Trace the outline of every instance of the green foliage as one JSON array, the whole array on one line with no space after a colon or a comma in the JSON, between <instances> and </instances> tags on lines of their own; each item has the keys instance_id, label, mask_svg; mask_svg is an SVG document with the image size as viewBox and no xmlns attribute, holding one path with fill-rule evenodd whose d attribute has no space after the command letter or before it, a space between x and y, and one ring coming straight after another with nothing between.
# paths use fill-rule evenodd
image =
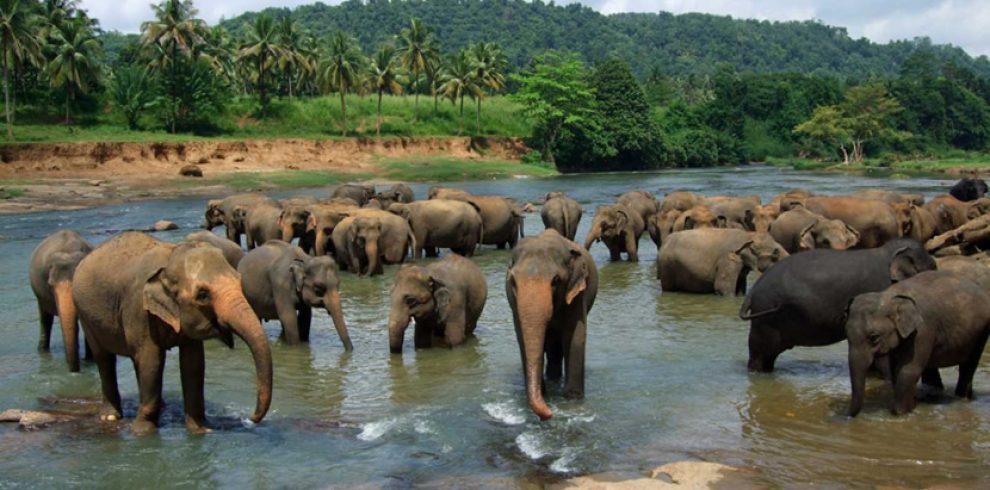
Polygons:
<instances>
[{"instance_id":1,"label":"green foliage","mask_svg":"<svg viewBox=\"0 0 990 490\"><path fill-rule=\"evenodd\" d=\"M115 71L109 85L109 96L114 109L125 118L129 130L138 130L139 120L144 111L152 107L155 97L153 86L155 82L150 77L147 71L135 66L128 66L124 65Z\"/></svg>"},{"instance_id":2,"label":"green foliage","mask_svg":"<svg viewBox=\"0 0 990 490\"><path fill-rule=\"evenodd\" d=\"M160 77L162 91L155 101L155 107L161 108L159 116L165 127L170 128L173 133L177 131L188 131L198 134L214 134L218 132L221 117L225 112L225 106L230 97L229 90L222 79L216 77L212 67L205 61L200 61L177 64L170 70L168 76Z\"/></svg>"},{"instance_id":3,"label":"green foliage","mask_svg":"<svg viewBox=\"0 0 990 490\"><path fill-rule=\"evenodd\" d=\"M556 171L551 168L531 165L523 165L513 162L494 160L466 160L454 158L413 157L411 158L396 158L379 160L378 165L385 169L383 177L389 179L405 181L425 181L432 182L455 181L475 179L512 178L517 176L546 177L557 175Z\"/></svg>"},{"instance_id":4,"label":"green foliage","mask_svg":"<svg viewBox=\"0 0 990 490\"><path fill-rule=\"evenodd\" d=\"M597 170L634 170L661 167L660 155L663 144L657 127L651 116L650 106L642 89L634 77L628 64L621 60L614 58L597 64L591 76L591 83L594 89L597 103L597 114L601 125L602 137L608 144L612 151L599 157L597 162L586 162Z\"/></svg>"}]
</instances>

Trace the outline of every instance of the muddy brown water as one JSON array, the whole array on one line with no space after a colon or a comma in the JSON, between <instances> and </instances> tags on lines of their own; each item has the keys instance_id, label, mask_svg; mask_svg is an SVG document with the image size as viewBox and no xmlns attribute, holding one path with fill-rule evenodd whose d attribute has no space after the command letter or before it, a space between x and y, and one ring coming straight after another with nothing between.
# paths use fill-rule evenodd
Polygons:
<instances>
[{"instance_id":1,"label":"muddy brown water","mask_svg":"<svg viewBox=\"0 0 990 490\"><path fill-rule=\"evenodd\" d=\"M845 343L823 348L798 348L782 355L772 375L751 375L745 371L747 324L736 317L741 299L664 293L655 278L655 246L644 236L639 263L610 263L601 243L592 248L602 276L598 300L589 317L586 399L566 402L554 386L548 397L557 417L542 424L526 408L519 357L503 284L509 253L487 247L475 257L488 277L490 295L475 338L464 348L414 351L408 341L402 356L389 355L386 327L388 290L395 268L374 279L344 276L342 296L355 351L345 355L325 312L316 313L311 344L297 348L278 342L278 323L266 323L274 349L275 389L272 410L261 424L251 427L244 423L254 404L253 364L243 343L231 352L218 342L208 341L206 393L210 418L219 429L205 436L189 436L183 428L177 353L169 352L165 384L166 412L158 435L136 439L123 424L102 424L90 416L60 427L26 433L8 424L0 426L0 487L303 487L367 485L372 487L445 486L515 486L550 482L581 474L606 472L631 476L673 460L707 460L748 468L760 486L820 485L826 487L889 485L919 487L945 483L985 487L990 477L990 379L985 358L973 384L978 399L971 402L950 397L919 405L913 414L894 418L886 409L890 392L878 379L869 382L865 411L853 421L842 416L849 397ZM37 311L27 281L26 265L33 246L57 227L74 228L96 243L107 239L111 230L144 227L159 219L172 219L184 229L158 235L176 241L201 223L204 200L165 200L66 212L0 216L0 308L0 408L54 408L87 412L99 394L98 370L86 363L79 374L67 373L57 327L50 356L37 354ZM770 168L749 168L456 183L472 192L535 199L550 190L566 190L585 206L579 237L586 233L594 207L629 189L760 195L767 199L778 192L797 187L835 195L873 186L935 195L952 181L932 179L897 180L795 172ZM137 392L131 364L121 359L118 370L127 415L132 415ZM534 235L543 228L538 215L527 215L526 232ZM953 384L954 369L942 373ZM421 197L428 185L414 186Z\"/></svg>"}]
</instances>

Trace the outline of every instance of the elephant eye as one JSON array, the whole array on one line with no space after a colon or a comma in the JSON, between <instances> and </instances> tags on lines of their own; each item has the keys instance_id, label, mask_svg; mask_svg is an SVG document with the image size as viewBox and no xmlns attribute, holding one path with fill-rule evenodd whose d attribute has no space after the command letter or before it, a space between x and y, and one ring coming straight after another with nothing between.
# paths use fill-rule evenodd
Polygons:
<instances>
[{"instance_id":1,"label":"elephant eye","mask_svg":"<svg viewBox=\"0 0 990 490\"><path fill-rule=\"evenodd\" d=\"M210 295L209 291L205 288L199 288L196 293L195 299L197 302L204 303L210 300Z\"/></svg>"},{"instance_id":2,"label":"elephant eye","mask_svg":"<svg viewBox=\"0 0 990 490\"><path fill-rule=\"evenodd\" d=\"M872 332L868 334L868 339L871 344L877 344L882 336L878 333L876 332Z\"/></svg>"},{"instance_id":3,"label":"elephant eye","mask_svg":"<svg viewBox=\"0 0 990 490\"><path fill-rule=\"evenodd\" d=\"M314 293L319 296L322 296L326 293L327 289L325 285L319 284L317 284L313 286Z\"/></svg>"},{"instance_id":4,"label":"elephant eye","mask_svg":"<svg viewBox=\"0 0 990 490\"><path fill-rule=\"evenodd\" d=\"M406 296L405 301L406 304L411 307L417 305L419 301L416 297L412 296Z\"/></svg>"}]
</instances>

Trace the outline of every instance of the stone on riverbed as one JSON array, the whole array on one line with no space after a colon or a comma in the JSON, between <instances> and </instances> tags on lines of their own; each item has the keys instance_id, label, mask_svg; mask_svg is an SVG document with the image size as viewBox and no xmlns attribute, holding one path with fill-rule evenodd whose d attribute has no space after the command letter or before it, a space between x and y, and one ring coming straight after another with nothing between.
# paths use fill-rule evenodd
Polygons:
<instances>
[{"instance_id":1,"label":"stone on riverbed","mask_svg":"<svg viewBox=\"0 0 990 490\"><path fill-rule=\"evenodd\" d=\"M203 177L203 172L201 168L196 165L186 165L181 168L179 172L180 176L187 177Z\"/></svg>"},{"instance_id":2,"label":"stone on riverbed","mask_svg":"<svg viewBox=\"0 0 990 490\"><path fill-rule=\"evenodd\" d=\"M58 422L59 418L54 415L45 412L16 409L10 409L0 413L0 422L17 422L21 428L28 429L37 429Z\"/></svg>"},{"instance_id":3,"label":"stone on riverbed","mask_svg":"<svg viewBox=\"0 0 990 490\"><path fill-rule=\"evenodd\" d=\"M619 481L607 481L593 475L570 479L557 488L589 490L644 490L667 489L705 489L722 487L726 488L751 487L744 480L731 483L723 481L731 474L741 472L738 468L716 463L689 461L683 461L666 464L651 471L648 477Z\"/></svg>"},{"instance_id":4,"label":"stone on riverbed","mask_svg":"<svg viewBox=\"0 0 990 490\"><path fill-rule=\"evenodd\" d=\"M150 231L156 232L160 232L174 230L179 229L178 225L173 222L166 220L160 220L153 225Z\"/></svg>"}]
</instances>

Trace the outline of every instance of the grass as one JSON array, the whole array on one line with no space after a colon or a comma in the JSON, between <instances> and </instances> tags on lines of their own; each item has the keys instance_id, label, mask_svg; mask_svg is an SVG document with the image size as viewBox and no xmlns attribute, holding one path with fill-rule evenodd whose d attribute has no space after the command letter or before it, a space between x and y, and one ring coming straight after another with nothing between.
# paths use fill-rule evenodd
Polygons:
<instances>
[{"instance_id":1,"label":"grass","mask_svg":"<svg viewBox=\"0 0 990 490\"><path fill-rule=\"evenodd\" d=\"M974 154L967 154L960 156L953 156L919 159L893 160L889 157L868 159L862 164L856 164L844 165L839 162L796 158L768 158L766 164L791 167L797 170L825 170L863 172L891 172L904 175L911 174L922 174L945 173L957 169L990 169L990 155Z\"/></svg>"},{"instance_id":2,"label":"grass","mask_svg":"<svg viewBox=\"0 0 990 490\"><path fill-rule=\"evenodd\" d=\"M410 157L408 158L395 158L379 159L377 163L383 170L381 177L393 180L406 181L435 182L482 179L507 178L518 176L539 177L547 177L559 174L556 170L540 166L522 164L500 160L470 160L453 158Z\"/></svg>"},{"instance_id":3,"label":"grass","mask_svg":"<svg viewBox=\"0 0 990 490\"><path fill-rule=\"evenodd\" d=\"M0 189L0 200L4 200L18 198L24 196L26 192L24 188L18 188L4 187Z\"/></svg>"}]
</instances>

